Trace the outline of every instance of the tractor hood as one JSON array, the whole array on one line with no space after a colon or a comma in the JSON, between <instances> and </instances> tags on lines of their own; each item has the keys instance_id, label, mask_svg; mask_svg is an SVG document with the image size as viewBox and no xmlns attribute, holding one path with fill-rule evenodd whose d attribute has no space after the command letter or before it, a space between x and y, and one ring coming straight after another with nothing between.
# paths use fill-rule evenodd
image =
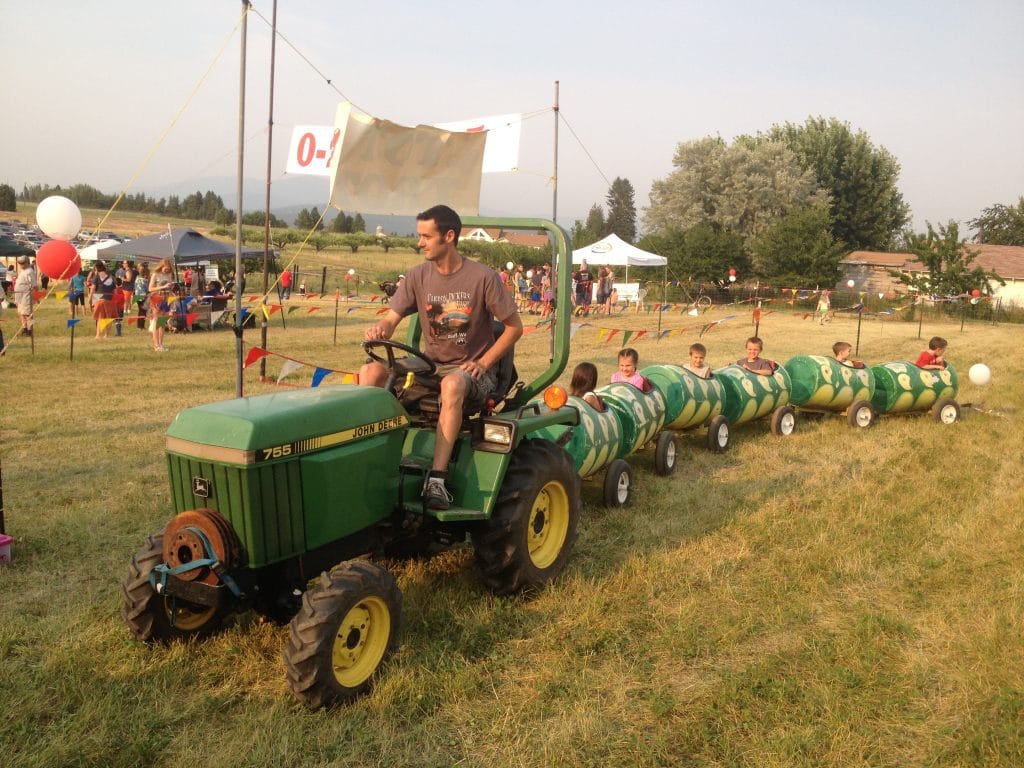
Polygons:
<instances>
[{"instance_id":1,"label":"tractor hood","mask_svg":"<svg viewBox=\"0 0 1024 768\"><path fill-rule=\"evenodd\" d=\"M299 453L339 444L400 428L408 424L408 414L392 394L381 388L351 385L337 385L291 391L211 403L181 411L167 430L167 449L181 453L204 453L198 448L205 446L230 449L236 463L251 463L271 458L260 453L292 445L288 453ZM272 458L281 458L279 452Z\"/></svg>"}]
</instances>

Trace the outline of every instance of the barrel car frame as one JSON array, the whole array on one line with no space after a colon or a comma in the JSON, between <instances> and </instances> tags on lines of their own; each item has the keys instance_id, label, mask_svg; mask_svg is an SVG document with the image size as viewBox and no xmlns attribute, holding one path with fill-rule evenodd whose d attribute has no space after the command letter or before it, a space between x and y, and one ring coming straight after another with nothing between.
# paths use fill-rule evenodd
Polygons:
<instances>
[{"instance_id":1,"label":"barrel car frame","mask_svg":"<svg viewBox=\"0 0 1024 768\"><path fill-rule=\"evenodd\" d=\"M845 415L851 426L862 428L872 425L879 414L902 414L930 412L936 420L951 425L961 414L955 398L959 383L953 365L938 371L923 370L905 360L860 368L840 362L832 357L800 355L777 367L771 375L758 375L737 364L722 368L706 380L676 365L652 365L640 371L652 385L650 392L643 392L628 384L612 384L595 390L605 403L605 411L598 411L580 398L570 397L568 402L581 413L578 427L555 424L541 429L542 437L564 444L581 478L602 478L604 505L613 507L628 504L633 488L633 473L626 459L647 445L654 445L654 469L659 476L673 473L677 459L676 434L706 428L708 447L715 452L724 452L730 443L732 427L768 417L772 434L788 437L795 430L798 412Z\"/></svg>"}]
</instances>

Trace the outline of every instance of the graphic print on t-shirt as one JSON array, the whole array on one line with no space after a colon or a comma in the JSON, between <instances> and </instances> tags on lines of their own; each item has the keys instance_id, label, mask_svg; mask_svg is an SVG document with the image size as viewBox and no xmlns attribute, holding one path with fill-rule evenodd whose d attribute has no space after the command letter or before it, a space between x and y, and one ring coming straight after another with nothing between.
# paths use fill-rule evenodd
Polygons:
<instances>
[{"instance_id":1,"label":"graphic print on t-shirt","mask_svg":"<svg viewBox=\"0 0 1024 768\"><path fill-rule=\"evenodd\" d=\"M433 339L458 346L466 346L469 326L473 308L470 303L472 299L471 294L465 291L454 291L446 294L428 294L425 306L429 320L430 334Z\"/></svg>"}]
</instances>

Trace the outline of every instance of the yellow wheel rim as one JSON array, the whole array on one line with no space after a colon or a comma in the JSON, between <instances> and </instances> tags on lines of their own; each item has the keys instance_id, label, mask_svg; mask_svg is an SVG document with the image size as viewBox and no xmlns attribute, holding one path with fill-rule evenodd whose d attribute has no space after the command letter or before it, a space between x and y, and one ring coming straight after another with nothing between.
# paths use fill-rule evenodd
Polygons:
<instances>
[{"instance_id":1,"label":"yellow wheel rim","mask_svg":"<svg viewBox=\"0 0 1024 768\"><path fill-rule=\"evenodd\" d=\"M530 557L536 567L542 569L550 567L556 560L563 550L569 527L570 516L568 495L563 485L555 481L550 481L542 488L535 499L532 507L527 534Z\"/></svg>"},{"instance_id":2,"label":"yellow wheel rim","mask_svg":"<svg viewBox=\"0 0 1024 768\"><path fill-rule=\"evenodd\" d=\"M164 610L169 622L179 631L188 632L199 630L212 618L216 609L215 607L201 606L168 597L164 599Z\"/></svg>"},{"instance_id":3,"label":"yellow wheel rim","mask_svg":"<svg viewBox=\"0 0 1024 768\"><path fill-rule=\"evenodd\" d=\"M379 597L372 596L364 599L351 608L342 620L332 650L332 667L338 683L347 688L357 687L370 678L378 667L386 651L391 633L391 617L386 602Z\"/></svg>"}]
</instances>

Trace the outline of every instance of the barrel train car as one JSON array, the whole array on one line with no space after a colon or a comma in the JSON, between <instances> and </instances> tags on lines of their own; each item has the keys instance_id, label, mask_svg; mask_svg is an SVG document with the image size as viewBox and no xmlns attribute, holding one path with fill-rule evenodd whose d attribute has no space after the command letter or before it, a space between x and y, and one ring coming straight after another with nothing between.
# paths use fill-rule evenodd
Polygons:
<instances>
[{"instance_id":1,"label":"barrel train car","mask_svg":"<svg viewBox=\"0 0 1024 768\"><path fill-rule=\"evenodd\" d=\"M791 359L769 376L755 374L736 364L717 370L710 379L704 379L679 366L663 364L649 366L641 371L653 387L646 393L626 383L610 384L596 390L606 407L600 412L578 397L567 398L580 414L579 426L554 425L539 431L538 436L561 443L574 461L581 478L594 478L603 473L603 496L606 506L622 506L630 500L633 473L626 458L653 442L655 472L666 476L675 470L677 455L676 433L706 428L708 445L713 452L723 452L729 445L731 427L769 417L771 433L785 437L794 431L798 412L845 414L851 427L869 427L879 415L930 412L936 420L948 424L955 422L961 413L957 404L958 378L952 365L941 371L924 370L905 360L858 368L826 356L802 355Z\"/></svg>"}]
</instances>

